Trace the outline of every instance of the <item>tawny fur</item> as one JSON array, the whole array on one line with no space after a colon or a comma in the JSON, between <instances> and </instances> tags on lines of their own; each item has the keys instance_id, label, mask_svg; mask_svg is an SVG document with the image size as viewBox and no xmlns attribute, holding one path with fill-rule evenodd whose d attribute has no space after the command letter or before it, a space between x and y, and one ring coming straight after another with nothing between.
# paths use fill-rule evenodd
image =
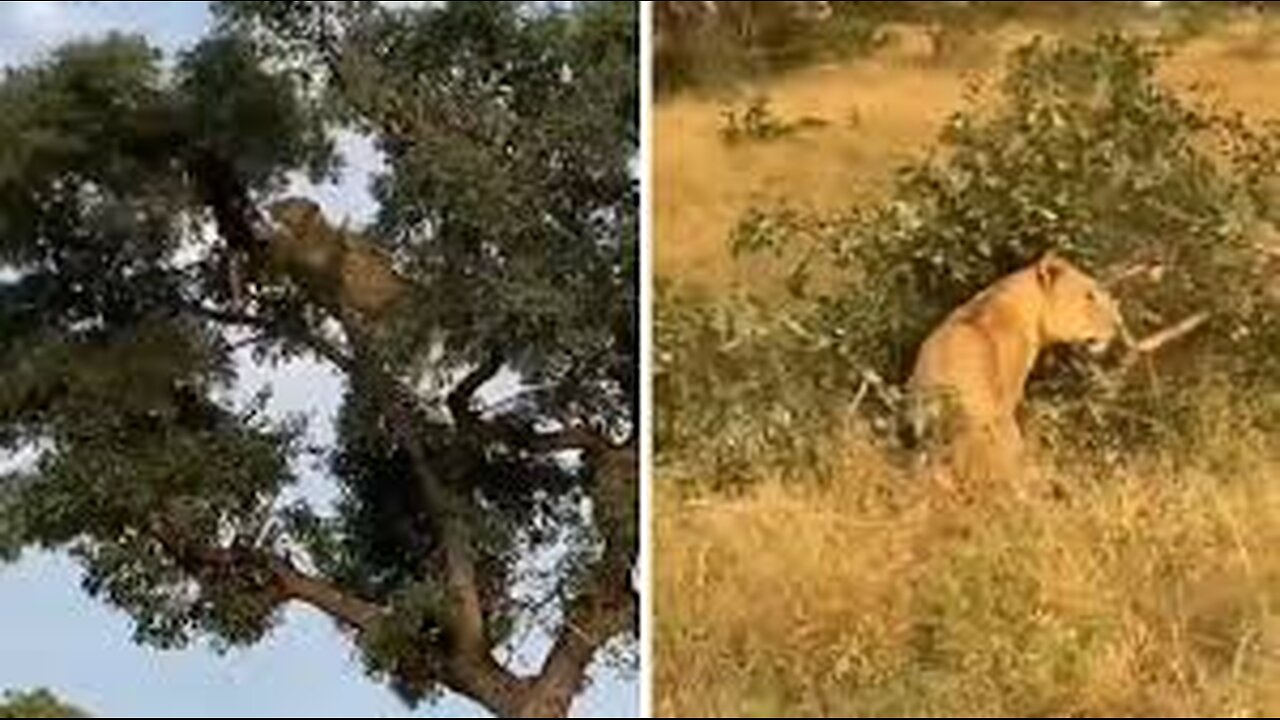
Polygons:
<instances>
[{"instance_id":1,"label":"tawny fur","mask_svg":"<svg viewBox=\"0 0 1280 720\"><path fill-rule=\"evenodd\" d=\"M303 198L288 198L272 204L267 210L276 225L269 244L272 266L308 288L336 310L353 311L367 320L375 321L384 316L406 292L407 284L396 272L389 258L357 234L329 224L316 204Z\"/></svg>"},{"instance_id":2,"label":"tawny fur","mask_svg":"<svg viewBox=\"0 0 1280 720\"><path fill-rule=\"evenodd\" d=\"M1119 333L1120 321L1117 305L1092 277L1052 253L996 282L951 313L922 343L908 387L911 400L911 420L918 434L928 428L939 436L950 480L969 482L985 480L1015 480L1023 468L1023 444L1015 413L1023 399L1025 383L1042 349L1061 343L1090 343L1103 348Z\"/></svg>"}]
</instances>

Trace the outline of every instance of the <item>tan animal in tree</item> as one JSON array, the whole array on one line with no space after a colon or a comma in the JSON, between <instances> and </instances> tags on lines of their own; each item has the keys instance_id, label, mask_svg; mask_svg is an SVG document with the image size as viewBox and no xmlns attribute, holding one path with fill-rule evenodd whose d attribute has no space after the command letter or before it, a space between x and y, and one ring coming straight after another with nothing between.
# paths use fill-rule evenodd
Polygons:
<instances>
[{"instance_id":1,"label":"tan animal in tree","mask_svg":"<svg viewBox=\"0 0 1280 720\"><path fill-rule=\"evenodd\" d=\"M908 386L910 422L917 438L938 429L947 466L938 479L963 483L1016 480L1022 470L1022 436L1016 418L1028 377L1041 350L1059 343L1089 343L1100 353L1123 329L1117 304L1098 282L1072 264L1051 252L1030 265L1000 279L954 311L922 343Z\"/></svg>"},{"instance_id":2,"label":"tan animal in tree","mask_svg":"<svg viewBox=\"0 0 1280 720\"><path fill-rule=\"evenodd\" d=\"M391 258L356 233L330 225L317 204L307 199L294 197L275 202L267 207L267 213L273 222L268 241L269 262L273 271L284 275L304 288L312 298L341 315L351 310L368 322L375 322L386 315L407 292L408 284L394 269Z\"/></svg>"}]
</instances>

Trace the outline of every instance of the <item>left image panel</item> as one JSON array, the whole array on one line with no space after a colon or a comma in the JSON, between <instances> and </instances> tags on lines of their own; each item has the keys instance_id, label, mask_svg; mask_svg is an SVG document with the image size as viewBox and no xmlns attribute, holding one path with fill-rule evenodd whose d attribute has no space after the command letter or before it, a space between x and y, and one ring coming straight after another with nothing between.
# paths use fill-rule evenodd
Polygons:
<instances>
[{"instance_id":1,"label":"left image panel","mask_svg":"<svg viewBox=\"0 0 1280 720\"><path fill-rule=\"evenodd\" d=\"M639 714L639 320L639 3L19 2L0 6L0 717L627 717Z\"/></svg>"}]
</instances>

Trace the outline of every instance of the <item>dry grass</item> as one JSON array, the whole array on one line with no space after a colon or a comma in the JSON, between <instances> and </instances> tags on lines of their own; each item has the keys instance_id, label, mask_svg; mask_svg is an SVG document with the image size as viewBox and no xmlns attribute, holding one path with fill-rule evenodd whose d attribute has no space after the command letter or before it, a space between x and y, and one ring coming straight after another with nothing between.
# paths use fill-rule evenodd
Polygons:
<instances>
[{"instance_id":1,"label":"dry grass","mask_svg":"<svg viewBox=\"0 0 1280 720\"><path fill-rule=\"evenodd\" d=\"M1063 464L1043 472L1068 492L1064 499L1042 493L1020 500L999 497L961 508L941 506L864 443L848 442L845 470L826 487L764 484L740 498L684 496L672 490L670 469L660 481L656 519L656 710L662 716L1091 716L1271 716L1280 710L1280 558L1280 486L1274 480L1280 465L1260 439L1228 440L1226 435L1192 461L1166 456L1139 458L1106 472Z\"/></svg>"},{"instance_id":2,"label":"dry grass","mask_svg":"<svg viewBox=\"0 0 1280 720\"><path fill-rule=\"evenodd\" d=\"M655 109L654 182L657 274L718 288L747 278L756 284L771 271L767 262L733 264L727 252L727 235L748 207L784 204L829 211L884 198L896 167L929 151L948 116L963 107L971 86L986 87L999 76L1004 52L1045 31L1011 25L972 41L974 48L947 62L932 61L926 37L918 29L898 28L896 41L872 57L844 64L819 66L793 72L750 87L725 90L721 95L683 94L664 99ZM1259 118L1280 116L1280 55L1260 40L1261 27L1250 23L1239 23L1177 47L1161 72L1175 86ZM828 123L772 142L725 144L720 136L725 108L742 105L749 96L768 96L773 111L782 119L818 118Z\"/></svg>"}]
</instances>

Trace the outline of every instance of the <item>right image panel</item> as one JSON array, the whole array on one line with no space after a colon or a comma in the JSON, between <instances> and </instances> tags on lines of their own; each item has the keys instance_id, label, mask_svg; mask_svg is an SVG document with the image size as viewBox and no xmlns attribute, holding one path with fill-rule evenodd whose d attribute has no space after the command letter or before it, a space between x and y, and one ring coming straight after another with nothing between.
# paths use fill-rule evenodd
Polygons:
<instances>
[{"instance_id":1,"label":"right image panel","mask_svg":"<svg viewBox=\"0 0 1280 720\"><path fill-rule=\"evenodd\" d=\"M1274 716L1280 710L1280 11L1270 2L656 2L653 6L654 476L654 715L673 717L1062 717Z\"/></svg>"}]
</instances>

